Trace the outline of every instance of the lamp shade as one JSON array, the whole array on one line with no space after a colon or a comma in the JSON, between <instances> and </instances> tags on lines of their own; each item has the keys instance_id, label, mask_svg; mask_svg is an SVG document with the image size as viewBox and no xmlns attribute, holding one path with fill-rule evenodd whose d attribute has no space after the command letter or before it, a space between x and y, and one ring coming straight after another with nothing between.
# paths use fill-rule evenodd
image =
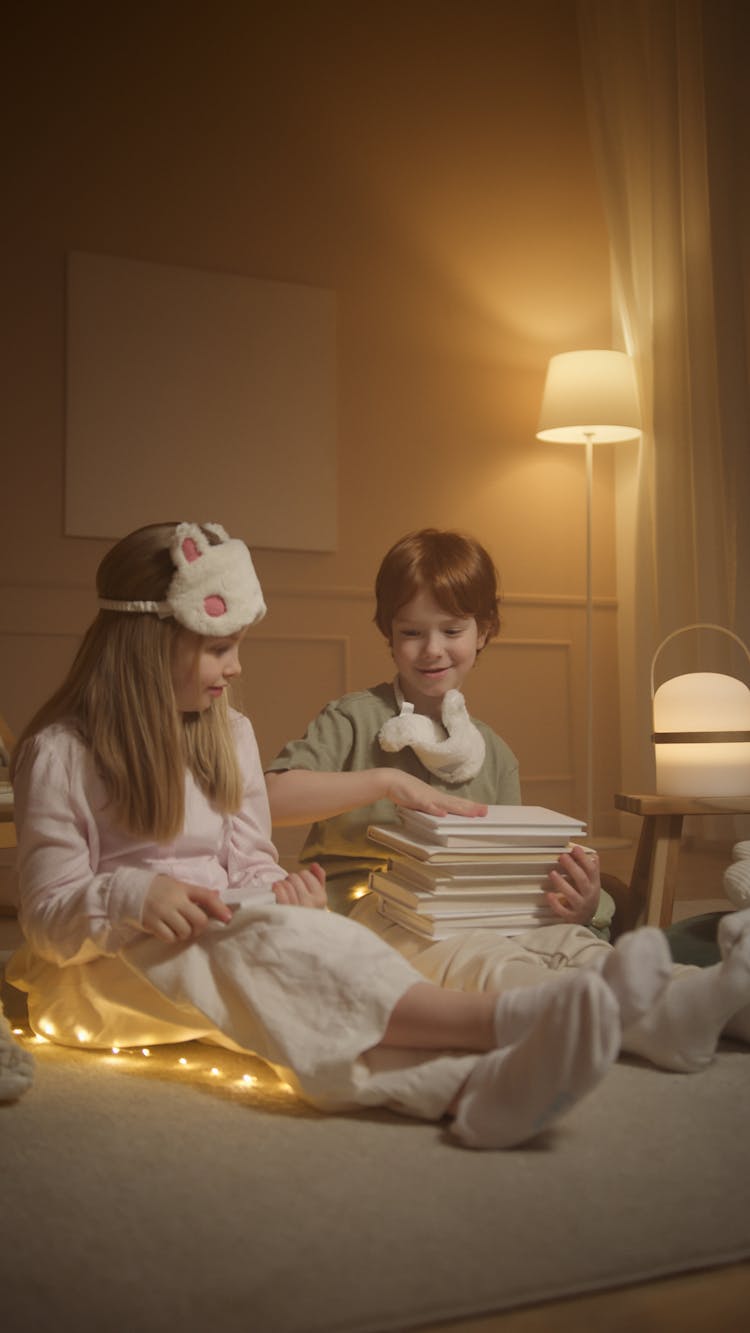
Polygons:
<instances>
[{"instance_id":1,"label":"lamp shade","mask_svg":"<svg viewBox=\"0 0 750 1333\"><path fill-rule=\"evenodd\" d=\"M666 680L653 695L653 715L657 793L663 795L701 797L745 796L750 794L750 689L738 678L713 672L693 672ZM686 628L723 628L705 625Z\"/></svg>"},{"instance_id":2,"label":"lamp shade","mask_svg":"<svg viewBox=\"0 0 750 1333\"><path fill-rule=\"evenodd\" d=\"M563 353L551 357L548 367L536 437L541 440L574 444L591 443L615 443L637 438L642 428L634 361L627 353L611 350L592 350Z\"/></svg>"}]
</instances>

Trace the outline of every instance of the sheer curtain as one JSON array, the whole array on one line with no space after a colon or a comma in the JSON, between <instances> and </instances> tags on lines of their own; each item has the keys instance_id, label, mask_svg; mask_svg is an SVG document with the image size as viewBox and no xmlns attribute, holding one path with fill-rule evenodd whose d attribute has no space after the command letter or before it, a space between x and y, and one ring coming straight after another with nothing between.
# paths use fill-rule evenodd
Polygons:
<instances>
[{"instance_id":1,"label":"sheer curtain","mask_svg":"<svg viewBox=\"0 0 750 1333\"><path fill-rule=\"evenodd\" d=\"M750 421L748 339L750 308L750 96L746 74L750 9L744 0L578 0L583 72L593 142L610 232L613 280L614 344L632 353L638 363L645 428L641 443L617 447L617 536L623 791L654 790L650 682L651 658L662 639L673 630L701 621L724 625L750 643ZM656 681L689 670L723 670L750 682L750 663L727 636L703 631L679 635L659 657Z\"/></svg>"}]
</instances>

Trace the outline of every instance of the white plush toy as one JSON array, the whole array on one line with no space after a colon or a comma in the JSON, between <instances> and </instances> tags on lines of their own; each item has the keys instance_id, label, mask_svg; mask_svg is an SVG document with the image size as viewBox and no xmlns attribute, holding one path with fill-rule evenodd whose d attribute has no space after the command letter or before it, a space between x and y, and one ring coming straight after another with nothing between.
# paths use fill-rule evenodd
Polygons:
<instances>
[{"instance_id":1,"label":"white plush toy","mask_svg":"<svg viewBox=\"0 0 750 1333\"><path fill-rule=\"evenodd\" d=\"M732 864L725 870L723 878L723 884L726 895L737 909L742 909L750 906L750 840L736 843L732 851Z\"/></svg>"},{"instance_id":2,"label":"white plush toy","mask_svg":"<svg viewBox=\"0 0 750 1333\"><path fill-rule=\"evenodd\" d=\"M18 1099L32 1084L34 1063L33 1057L14 1038L0 1005L0 1102L8 1102Z\"/></svg>"},{"instance_id":3,"label":"white plush toy","mask_svg":"<svg viewBox=\"0 0 750 1333\"><path fill-rule=\"evenodd\" d=\"M485 756L485 740L468 715L463 695L456 689L448 690L443 698L441 713L442 727L430 717L415 713L413 704L406 702L397 684L394 687L401 714L385 722L378 735L381 747L388 752L396 752L408 746L412 748L424 766L442 780L452 784L461 783L475 776L481 769Z\"/></svg>"}]
</instances>

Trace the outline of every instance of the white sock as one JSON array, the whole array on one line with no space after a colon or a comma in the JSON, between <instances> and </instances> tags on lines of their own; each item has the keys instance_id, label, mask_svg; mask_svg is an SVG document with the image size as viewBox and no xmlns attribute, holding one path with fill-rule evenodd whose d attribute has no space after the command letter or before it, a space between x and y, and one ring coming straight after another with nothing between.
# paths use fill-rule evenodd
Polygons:
<instances>
[{"instance_id":1,"label":"white sock","mask_svg":"<svg viewBox=\"0 0 750 1333\"><path fill-rule=\"evenodd\" d=\"M550 1002L550 993L571 984L572 979L578 974L570 970L528 985L516 986L497 994L495 1001L494 1018L494 1032L496 1047L501 1048L513 1046L525 1037L546 1013Z\"/></svg>"},{"instance_id":2,"label":"white sock","mask_svg":"<svg viewBox=\"0 0 750 1333\"><path fill-rule=\"evenodd\" d=\"M724 959L728 957L736 943L750 931L750 907L740 910L730 911L723 915L719 922L717 932L717 940L721 957Z\"/></svg>"},{"instance_id":3,"label":"white sock","mask_svg":"<svg viewBox=\"0 0 750 1333\"><path fill-rule=\"evenodd\" d=\"M668 943L664 933L655 927L643 927L621 936L611 951L602 951L593 965L611 988L619 1004L622 1027L626 1029L651 1010L666 988L672 977L674 966Z\"/></svg>"},{"instance_id":4,"label":"white sock","mask_svg":"<svg viewBox=\"0 0 750 1333\"><path fill-rule=\"evenodd\" d=\"M608 985L594 972L581 970L552 985L530 989L544 1000L535 1023L515 1045L492 1051L480 1058L464 1086L451 1132L466 1146L477 1148L508 1148L524 1143L551 1125L599 1082L619 1054L621 1030L617 1003Z\"/></svg>"},{"instance_id":5,"label":"white sock","mask_svg":"<svg viewBox=\"0 0 750 1333\"><path fill-rule=\"evenodd\" d=\"M735 1025L735 1020L743 1015L750 1019L750 928L733 936L724 961L709 968L688 967L678 973L652 1010L623 1034L623 1050L643 1057L661 1067L680 1072L695 1072L707 1066L713 1059L720 1036Z\"/></svg>"},{"instance_id":6,"label":"white sock","mask_svg":"<svg viewBox=\"0 0 750 1333\"><path fill-rule=\"evenodd\" d=\"M622 1029L632 1024L652 1007L671 979L674 967L668 943L662 931L651 927L644 927L621 937L613 948L600 949L594 962L585 965L601 975L613 993L619 1007ZM568 977L576 975L572 969L535 985L512 988L498 996L495 1011L495 1038L498 1047L514 1044L524 1036L536 1022L547 1003L547 989L565 984Z\"/></svg>"},{"instance_id":7,"label":"white sock","mask_svg":"<svg viewBox=\"0 0 750 1333\"><path fill-rule=\"evenodd\" d=\"M723 876L723 886L726 896L737 909L746 909L750 904L750 856L746 855L737 859L725 869Z\"/></svg>"},{"instance_id":8,"label":"white sock","mask_svg":"<svg viewBox=\"0 0 750 1333\"><path fill-rule=\"evenodd\" d=\"M4 1016L0 1012L0 1102L15 1101L32 1084L34 1063L32 1055L16 1042Z\"/></svg>"},{"instance_id":9,"label":"white sock","mask_svg":"<svg viewBox=\"0 0 750 1333\"><path fill-rule=\"evenodd\" d=\"M719 922L717 937L721 958L726 961L734 948L750 932L750 907L746 909L725 915ZM750 1000L729 1019L724 1028L724 1034L750 1045ZM743 843L738 846L750 848L750 843Z\"/></svg>"}]
</instances>

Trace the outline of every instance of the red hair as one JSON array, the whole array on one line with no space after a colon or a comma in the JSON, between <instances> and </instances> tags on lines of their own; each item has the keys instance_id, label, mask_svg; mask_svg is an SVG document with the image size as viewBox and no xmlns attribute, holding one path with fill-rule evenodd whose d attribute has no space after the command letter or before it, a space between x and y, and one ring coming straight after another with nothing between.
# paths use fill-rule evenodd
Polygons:
<instances>
[{"instance_id":1,"label":"red hair","mask_svg":"<svg viewBox=\"0 0 750 1333\"><path fill-rule=\"evenodd\" d=\"M376 604L375 623L390 642L393 622L397 612L421 591L429 592L441 608L449 614L462 618L472 617L476 620L479 632L489 639L498 633L500 625L497 571L488 553L474 538L455 532L428 528L405 536L388 551L380 566L375 583Z\"/></svg>"}]
</instances>

